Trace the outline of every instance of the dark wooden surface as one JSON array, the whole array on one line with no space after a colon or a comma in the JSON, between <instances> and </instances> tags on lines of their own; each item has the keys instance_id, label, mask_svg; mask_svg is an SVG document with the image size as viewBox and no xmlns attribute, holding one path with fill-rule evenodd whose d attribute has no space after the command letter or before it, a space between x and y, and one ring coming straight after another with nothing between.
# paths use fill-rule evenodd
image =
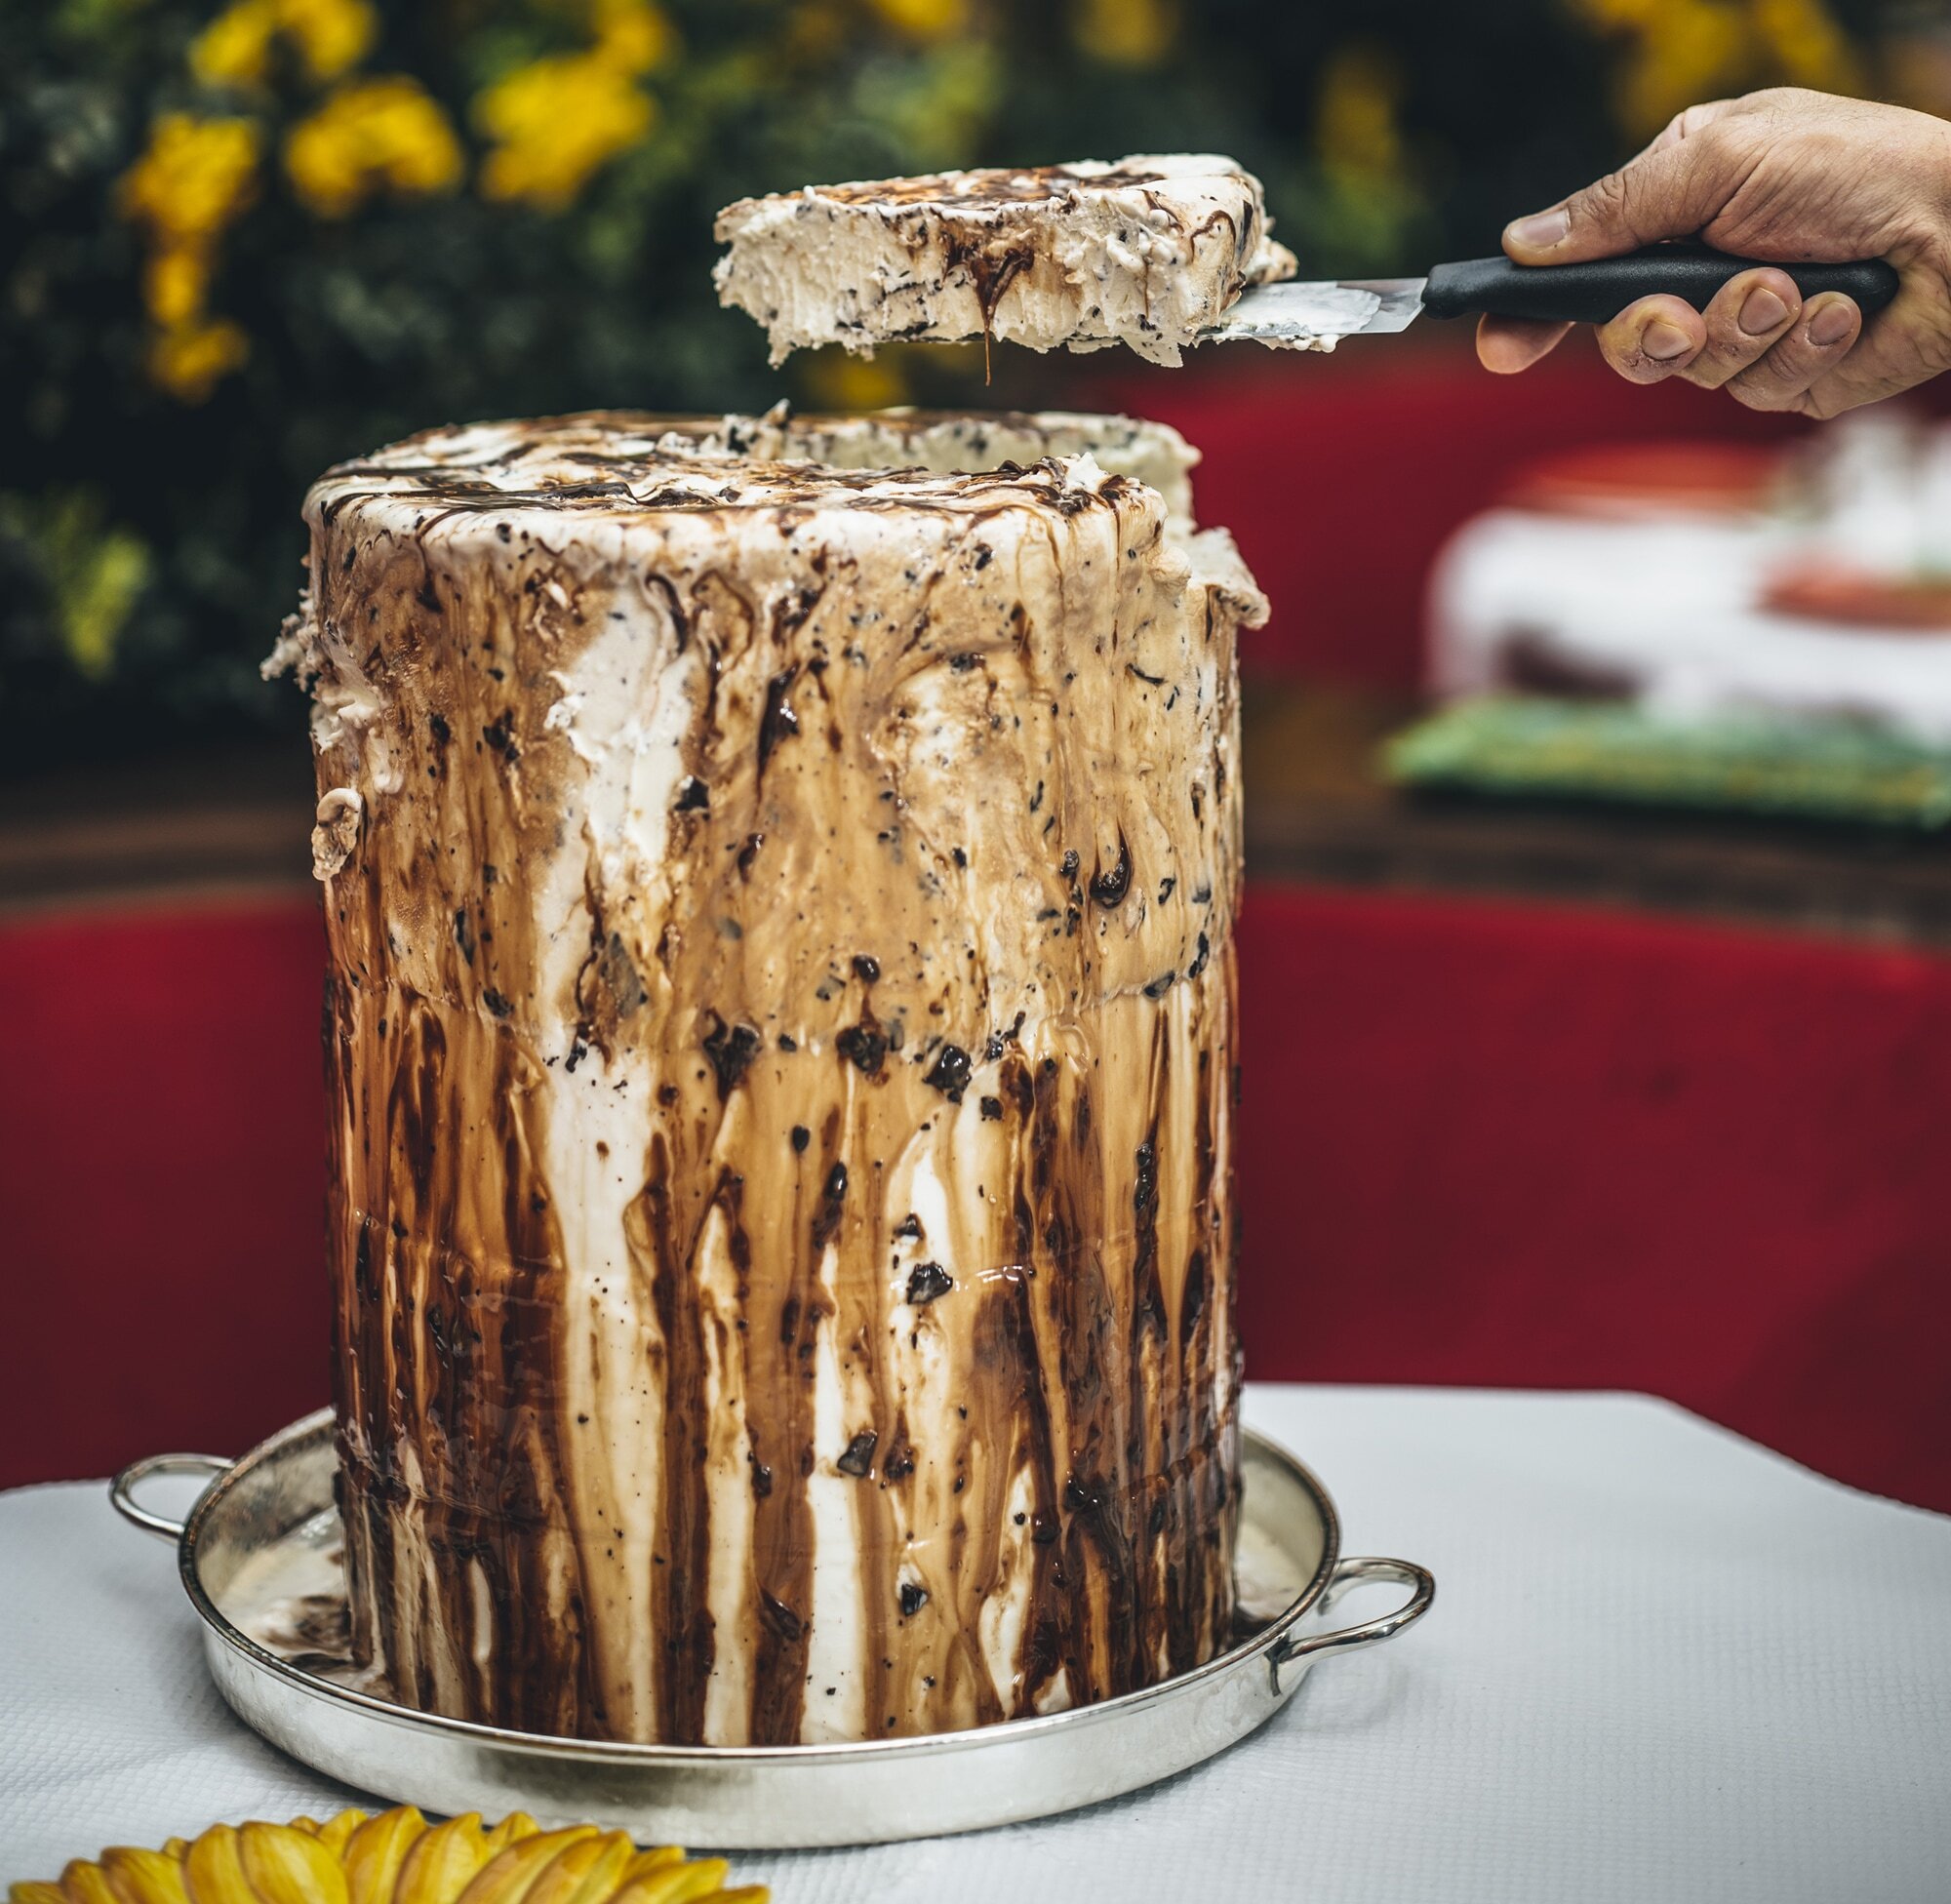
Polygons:
<instances>
[{"instance_id":1,"label":"dark wooden surface","mask_svg":"<svg viewBox=\"0 0 1951 1904\"><path fill-rule=\"evenodd\" d=\"M1580 904L1914 944L1951 945L1951 842L1874 829L1585 807L1405 795L1382 786L1374 767L1380 740L1414 715L1412 702L1281 682L1254 681L1246 696L1247 838L1250 876L1322 885ZM225 895L308 892L312 794L304 741L297 736L191 756L93 768L0 787L0 911L139 905Z\"/></svg>"}]
</instances>

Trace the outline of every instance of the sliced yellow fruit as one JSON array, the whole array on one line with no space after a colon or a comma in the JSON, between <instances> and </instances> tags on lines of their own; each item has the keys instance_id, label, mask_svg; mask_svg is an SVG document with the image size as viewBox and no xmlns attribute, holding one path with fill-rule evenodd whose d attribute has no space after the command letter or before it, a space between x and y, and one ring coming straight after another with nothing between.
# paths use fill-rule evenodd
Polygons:
<instances>
[{"instance_id":1,"label":"sliced yellow fruit","mask_svg":"<svg viewBox=\"0 0 1951 1904\"><path fill-rule=\"evenodd\" d=\"M637 1850L626 1834L586 1824L545 1831L526 1812L511 1813L491 1829L473 1812L431 1827L415 1806L396 1806L374 1816L350 1807L326 1820L213 1826L191 1842L173 1837L161 1851L114 1846L95 1861L73 1860L56 1883L24 1882L10 1885L7 1904L769 1904L765 1886L724 1887L729 1867L722 1858L688 1861L676 1846Z\"/></svg>"},{"instance_id":2,"label":"sliced yellow fruit","mask_svg":"<svg viewBox=\"0 0 1951 1904\"><path fill-rule=\"evenodd\" d=\"M179 1860L163 1852L128 1847L113 1847L101 1853L100 1864L113 1889L125 1904L190 1904Z\"/></svg>"},{"instance_id":3,"label":"sliced yellow fruit","mask_svg":"<svg viewBox=\"0 0 1951 1904\"><path fill-rule=\"evenodd\" d=\"M479 1813L469 1812L432 1828L415 1843L401 1871L391 1904L453 1904L486 1861L485 1838Z\"/></svg>"},{"instance_id":4,"label":"sliced yellow fruit","mask_svg":"<svg viewBox=\"0 0 1951 1904\"><path fill-rule=\"evenodd\" d=\"M349 1904L393 1904L403 1864L417 1841L429 1829L418 1807L398 1805L369 1819L354 1829L341 1857L348 1884Z\"/></svg>"},{"instance_id":5,"label":"sliced yellow fruit","mask_svg":"<svg viewBox=\"0 0 1951 1904\"><path fill-rule=\"evenodd\" d=\"M349 1904L349 1892L341 1860L310 1834L291 1826L250 1821L239 1829L242 1865L252 1887L263 1904Z\"/></svg>"},{"instance_id":6,"label":"sliced yellow fruit","mask_svg":"<svg viewBox=\"0 0 1951 1904\"><path fill-rule=\"evenodd\" d=\"M609 1904L690 1904L694 1900L713 1896L720 1891L729 1869L726 1859L715 1858L672 1865L634 1880L612 1899Z\"/></svg>"},{"instance_id":7,"label":"sliced yellow fruit","mask_svg":"<svg viewBox=\"0 0 1951 1904\"><path fill-rule=\"evenodd\" d=\"M617 1890L625 1868L635 1854L635 1848L625 1833L617 1832L583 1839L564 1849L540 1874L527 1895L526 1904L600 1904Z\"/></svg>"},{"instance_id":8,"label":"sliced yellow fruit","mask_svg":"<svg viewBox=\"0 0 1951 1904\"><path fill-rule=\"evenodd\" d=\"M320 1843L342 1860L345 1849L353 1834L367 1821L369 1814L357 1808L346 1808L320 1826L318 1834Z\"/></svg>"},{"instance_id":9,"label":"sliced yellow fruit","mask_svg":"<svg viewBox=\"0 0 1951 1904\"><path fill-rule=\"evenodd\" d=\"M200 1835L190 1845L184 1861L185 1883L193 1904L260 1904L243 1867L238 1831L227 1825L217 1825Z\"/></svg>"},{"instance_id":10,"label":"sliced yellow fruit","mask_svg":"<svg viewBox=\"0 0 1951 1904\"><path fill-rule=\"evenodd\" d=\"M667 1845L640 1851L625 1868L623 1879L625 1884L645 1875L684 1861L685 1854L681 1848Z\"/></svg>"},{"instance_id":11,"label":"sliced yellow fruit","mask_svg":"<svg viewBox=\"0 0 1951 1904\"><path fill-rule=\"evenodd\" d=\"M487 1855L491 1859L508 1847L540 1834L540 1827L531 1815L521 1810L507 1814L498 1825L487 1831L485 1841Z\"/></svg>"},{"instance_id":12,"label":"sliced yellow fruit","mask_svg":"<svg viewBox=\"0 0 1951 1904\"><path fill-rule=\"evenodd\" d=\"M461 1893L460 1904L523 1904L533 1886L555 1858L569 1846L599 1835L594 1825L584 1825L552 1832L538 1832L493 1856Z\"/></svg>"},{"instance_id":13,"label":"sliced yellow fruit","mask_svg":"<svg viewBox=\"0 0 1951 1904\"><path fill-rule=\"evenodd\" d=\"M77 1859L69 1863L62 1872L60 1885L68 1904L121 1904L104 1873L95 1864Z\"/></svg>"}]
</instances>

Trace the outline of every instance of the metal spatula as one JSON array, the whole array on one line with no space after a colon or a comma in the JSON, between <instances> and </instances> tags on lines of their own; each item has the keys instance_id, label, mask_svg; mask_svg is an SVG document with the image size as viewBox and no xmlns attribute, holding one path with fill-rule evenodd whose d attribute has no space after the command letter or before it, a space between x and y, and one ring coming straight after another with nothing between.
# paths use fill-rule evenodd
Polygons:
<instances>
[{"instance_id":1,"label":"metal spatula","mask_svg":"<svg viewBox=\"0 0 1951 1904\"><path fill-rule=\"evenodd\" d=\"M1663 244L1615 258L1558 266L1525 267L1500 257L1436 265L1425 279L1270 284L1248 289L1217 324L1201 333L1201 341L1243 339L1302 346L1350 336L1400 332L1423 312L1438 318L1483 314L1602 325L1638 298L1654 294L1674 295L1700 310L1732 276L1768 261L1735 257L1699 244ZM1898 289L1897 273L1887 262L1877 259L1843 263L1779 263L1808 299L1824 291L1843 292L1854 299L1867 318L1889 303Z\"/></svg>"}]
</instances>

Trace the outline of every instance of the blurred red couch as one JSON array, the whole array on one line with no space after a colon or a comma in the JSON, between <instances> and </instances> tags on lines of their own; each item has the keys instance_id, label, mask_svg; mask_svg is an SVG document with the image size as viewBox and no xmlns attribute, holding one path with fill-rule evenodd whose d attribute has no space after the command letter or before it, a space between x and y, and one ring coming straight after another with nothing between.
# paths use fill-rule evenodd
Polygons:
<instances>
[{"instance_id":1,"label":"blurred red couch","mask_svg":"<svg viewBox=\"0 0 1951 1904\"><path fill-rule=\"evenodd\" d=\"M1251 1373L1262 1377L1637 1388L1664 1394L1855 1484L1951 1509L1951 1208L1942 1154L1951 1099L1951 964L1925 955L1597 913L1254 885L1243 922L1243 1324ZM296 890L258 900L0 918L0 998L6 999L0 1149L12 1306L0 1388L0 1484L94 1473L165 1446L234 1450L326 1398L326 1312L319 1249L323 1140L317 1039L320 947L314 900ZM1441 539L1527 456L1585 440L1774 427L1692 391L1634 392L1573 362L1502 386L1458 360L1376 342L1331 366L1251 363L1244 372L1112 386L1104 399L1168 416L1207 450L1200 511L1232 526L1281 614L1250 652L1253 670L1299 666L1388 684L1413 678L1422 571Z\"/></svg>"}]
</instances>

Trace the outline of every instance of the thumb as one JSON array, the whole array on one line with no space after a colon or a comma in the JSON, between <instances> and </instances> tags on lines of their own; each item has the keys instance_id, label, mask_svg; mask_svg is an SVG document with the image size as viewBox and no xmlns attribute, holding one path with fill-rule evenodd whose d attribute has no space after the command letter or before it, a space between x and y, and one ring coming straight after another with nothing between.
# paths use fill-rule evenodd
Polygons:
<instances>
[{"instance_id":1,"label":"thumb","mask_svg":"<svg viewBox=\"0 0 1951 1904\"><path fill-rule=\"evenodd\" d=\"M1537 265L1570 263L1624 254L1662 240L1692 235L1721 213L1739 180L1729 143L1710 126L1697 135L1649 148L1627 164L1545 211L1513 220L1503 231L1503 250L1517 263Z\"/></svg>"}]
</instances>

